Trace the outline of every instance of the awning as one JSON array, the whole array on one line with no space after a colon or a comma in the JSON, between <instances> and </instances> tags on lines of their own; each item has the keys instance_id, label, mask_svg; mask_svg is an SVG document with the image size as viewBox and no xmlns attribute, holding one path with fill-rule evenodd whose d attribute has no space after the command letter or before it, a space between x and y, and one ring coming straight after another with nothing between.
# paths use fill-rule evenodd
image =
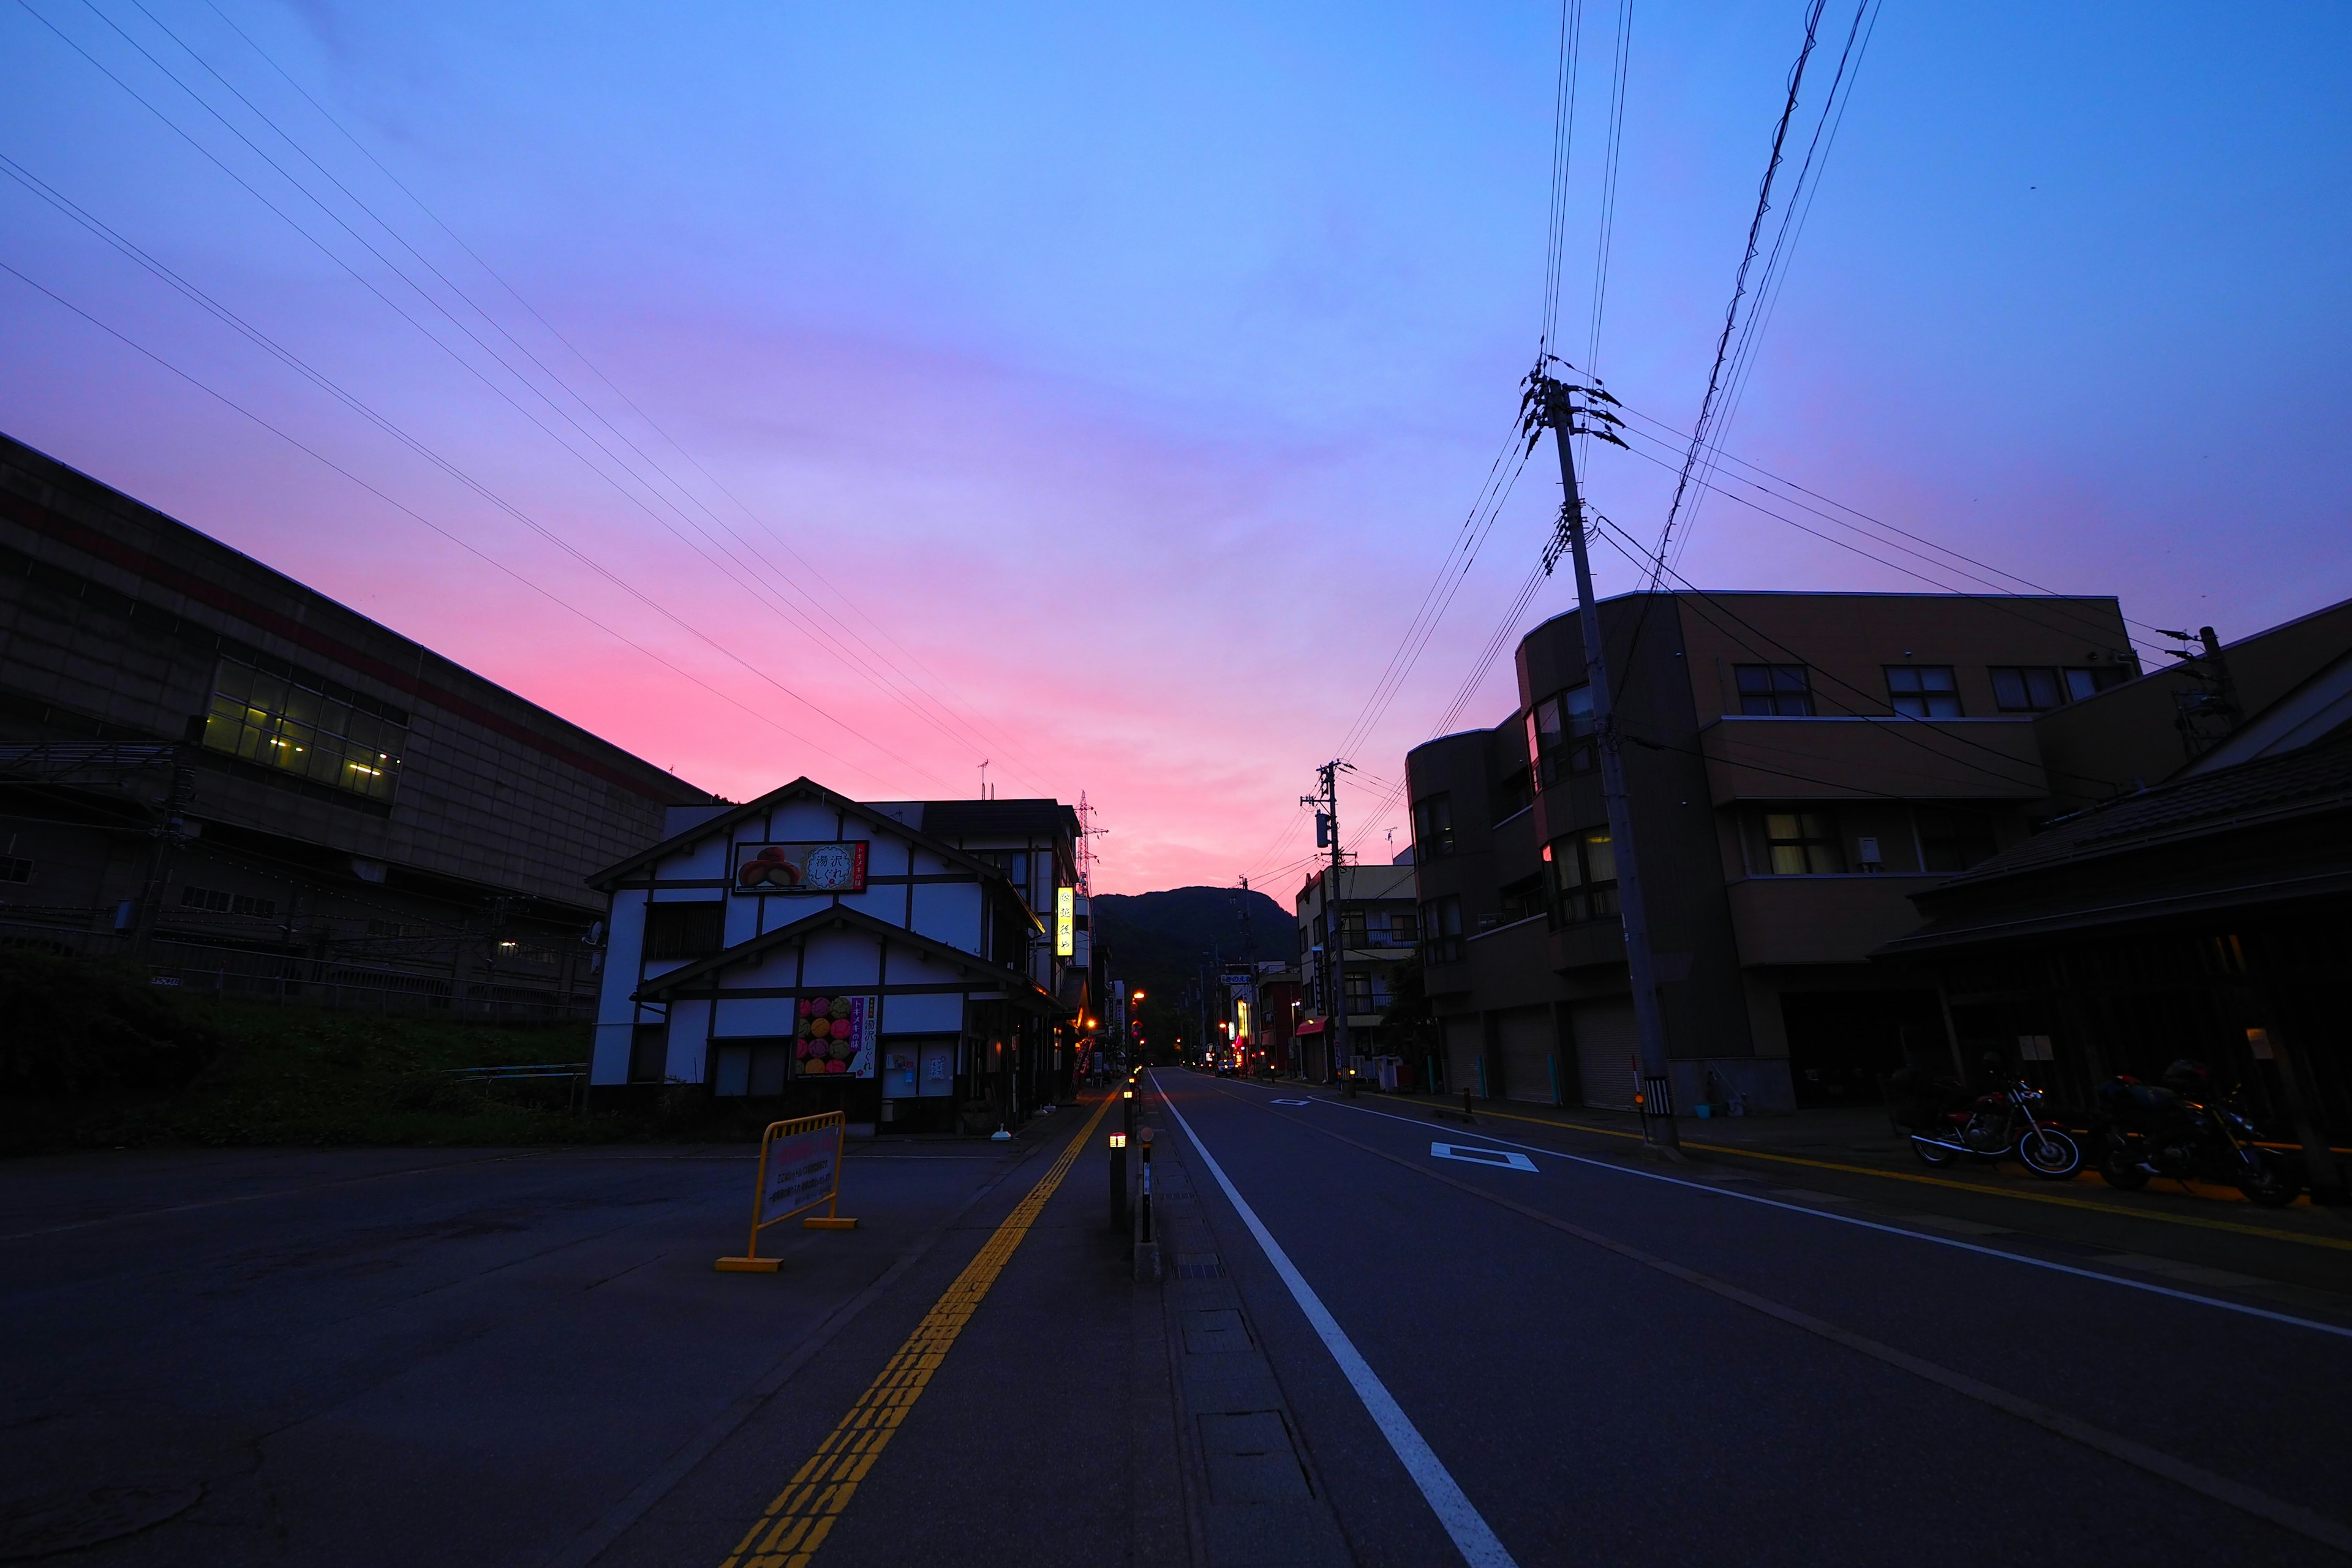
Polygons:
<instances>
[{"instance_id":1,"label":"awning","mask_svg":"<svg viewBox=\"0 0 2352 1568\"><path fill-rule=\"evenodd\" d=\"M1319 1017L1299 1025L1293 1032L1295 1036L1307 1036L1324 1032L1327 1021Z\"/></svg>"}]
</instances>

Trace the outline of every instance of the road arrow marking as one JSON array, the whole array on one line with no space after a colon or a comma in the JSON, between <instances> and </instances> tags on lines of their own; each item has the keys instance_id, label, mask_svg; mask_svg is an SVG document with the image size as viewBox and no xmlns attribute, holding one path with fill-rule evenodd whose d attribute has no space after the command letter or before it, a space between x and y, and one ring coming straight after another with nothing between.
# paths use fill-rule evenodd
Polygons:
<instances>
[{"instance_id":1,"label":"road arrow marking","mask_svg":"<svg viewBox=\"0 0 2352 1568\"><path fill-rule=\"evenodd\" d=\"M1460 1146L1434 1141L1429 1149L1433 1157L1464 1162L1496 1168L1506 1168L1536 1174L1538 1168L1526 1155L1506 1150L1470 1146Z\"/></svg>"},{"instance_id":2,"label":"road arrow marking","mask_svg":"<svg viewBox=\"0 0 2352 1568\"><path fill-rule=\"evenodd\" d=\"M1297 1099L1275 1099L1269 1103L1276 1106L1307 1106L1312 1103L1310 1100Z\"/></svg>"}]
</instances>

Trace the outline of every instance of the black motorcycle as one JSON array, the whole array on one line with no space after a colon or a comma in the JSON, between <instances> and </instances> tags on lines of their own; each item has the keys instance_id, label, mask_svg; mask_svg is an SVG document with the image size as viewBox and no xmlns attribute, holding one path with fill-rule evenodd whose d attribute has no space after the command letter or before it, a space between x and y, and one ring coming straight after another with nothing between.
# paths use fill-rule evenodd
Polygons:
<instances>
[{"instance_id":1,"label":"black motorcycle","mask_svg":"<svg viewBox=\"0 0 2352 1568\"><path fill-rule=\"evenodd\" d=\"M2164 1086L2144 1084L2126 1074L2102 1085L2097 1092L2100 1114L2099 1172L2105 1181L2119 1189L2137 1192L2156 1177L2234 1185L2254 1205L2276 1208L2292 1204L2301 1190L2294 1163L2280 1152L2257 1146L2256 1126L2237 1106L2203 1096L2204 1071L2191 1064L2175 1064Z\"/></svg>"},{"instance_id":2,"label":"black motorcycle","mask_svg":"<svg viewBox=\"0 0 2352 1568\"><path fill-rule=\"evenodd\" d=\"M1956 1080L1927 1078L1906 1068L1888 1080L1891 1118L1908 1133L1915 1154L1930 1166L1946 1166L1966 1157L1989 1163L2014 1156L2034 1175L2052 1180L2069 1180L2082 1168L2083 1152L2060 1121L2035 1113L2044 1096L2027 1083L2003 1076L1990 1092L1974 1096ZM1988 1068L1998 1070L1998 1057L1988 1058Z\"/></svg>"}]
</instances>

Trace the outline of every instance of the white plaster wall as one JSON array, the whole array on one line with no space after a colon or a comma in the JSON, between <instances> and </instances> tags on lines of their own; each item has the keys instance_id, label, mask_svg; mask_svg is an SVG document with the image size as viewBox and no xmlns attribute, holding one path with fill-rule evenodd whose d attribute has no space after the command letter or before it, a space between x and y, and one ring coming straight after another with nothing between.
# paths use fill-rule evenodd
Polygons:
<instances>
[{"instance_id":1,"label":"white plaster wall","mask_svg":"<svg viewBox=\"0 0 2352 1568\"><path fill-rule=\"evenodd\" d=\"M618 1022L599 1022L593 1032L590 1080L592 1085L625 1084L634 1025L625 1020Z\"/></svg>"},{"instance_id":2,"label":"white plaster wall","mask_svg":"<svg viewBox=\"0 0 2352 1568\"><path fill-rule=\"evenodd\" d=\"M888 995L883 999L881 1033L958 1033L961 1030L964 999L961 994L929 994L910 995Z\"/></svg>"},{"instance_id":3,"label":"white plaster wall","mask_svg":"<svg viewBox=\"0 0 2352 1568\"><path fill-rule=\"evenodd\" d=\"M818 802L800 801L789 803L769 813L769 836L772 840L784 842L833 840L836 830L837 816L834 809Z\"/></svg>"},{"instance_id":4,"label":"white plaster wall","mask_svg":"<svg viewBox=\"0 0 2352 1568\"><path fill-rule=\"evenodd\" d=\"M977 882L919 884L913 888L913 931L973 953L981 951L981 888Z\"/></svg>"},{"instance_id":5,"label":"white plaster wall","mask_svg":"<svg viewBox=\"0 0 2352 1568\"><path fill-rule=\"evenodd\" d=\"M630 999L638 985L638 961L641 954L646 893L639 889L624 889L614 892L609 913L604 968L601 980L598 1016L599 1024L626 1023L635 1017L635 1005Z\"/></svg>"},{"instance_id":6,"label":"white plaster wall","mask_svg":"<svg viewBox=\"0 0 2352 1568\"><path fill-rule=\"evenodd\" d=\"M894 926L904 924L907 890L903 883L878 887L871 886L863 893L839 896L841 907L856 910ZM869 864L869 877L873 874Z\"/></svg>"},{"instance_id":7,"label":"white plaster wall","mask_svg":"<svg viewBox=\"0 0 2352 1568\"><path fill-rule=\"evenodd\" d=\"M727 876L730 868L728 859L729 847L724 835L715 835L664 858L655 868L655 879L663 881L690 879L704 879Z\"/></svg>"},{"instance_id":8,"label":"white plaster wall","mask_svg":"<svg viewBox=\"0 0 2352 1568\"><path fill-rule=\"evenodd\" d=\"M929 984L958 984L966 978L950 965L928 959L902 945L894 949L890 958L888 981L893 986Z\"/></svg>"},{"instance_id":9,"label":"white plaster wall","mask_svg":"<svg viewBox=\"0 0 2352 1568\"><path fill-rule=\"evenodd\" d=\"M869 840L868 870L869 877L903 875L907 873L911 846L906 841L886 834L876 836Z\"/></svg>"},{"instance_id":10,"label":"white plaster wall","mask_svg":"<svg viewBox=\"0 0 2352 1568\"><path fill-rule=\"evenodd\" d=\"M805 942L803 986L830 989L864 987L870 990L879 984L880 948L877 939L857 933L824 931L811 934Z\"/></svg>"},{"instance_id":11,"label":"white plaster wall","mask_svg":"<svg viewBox=\"0 0 2352 1568\"><path fill-rule=\"evenodd\" d=\"M698 999L676 1001L671 1005L665 1077L691 1083L702 1081L709 1002Z\"/></svg>"},{"instance_id":12,"label":"white plaster wall","mask_svg":"<svg viewBox=\"0 0 2352 1568\"><path fill-rule=\"evenodd\" d=\"M753 1037L792 1036L798 1021L794 998L720 998L718 1005L717 1036L721 1038Z\"/></svg>"}]
</instances>

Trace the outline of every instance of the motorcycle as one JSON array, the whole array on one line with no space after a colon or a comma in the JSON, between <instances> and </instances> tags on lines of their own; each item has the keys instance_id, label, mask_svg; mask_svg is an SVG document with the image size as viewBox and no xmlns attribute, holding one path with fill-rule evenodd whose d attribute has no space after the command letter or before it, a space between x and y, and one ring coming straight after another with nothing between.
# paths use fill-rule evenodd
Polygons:
<instances>
[{"instance_id":1,"label":"motorcycle","mask_svg":"<svg viewBox=\"0 0 2352 1568\"><path fill-rule=\"evenodd\" d=\"M1953 1080L1922 1080L1915 1075L1899 1074L1892 1086L1905 1096L1895 1108L1896 1121L1907 1131L1915 1153L1929 1166L1947 1166L1967 1157L1993 1162L2014 1155L2035 1175L2051 1180L2069 1180L2080 1171L2084 1158L2080 1146L2062 1125L2037 1116L2034 1108L2044 1099L2041 1091L2020 1080L2007 1079L2000 1088L1972 1099Z\"/></svg>"},{"instance_id":2,"label":"motorcycle","mask_svg":"<svg viewBox=\"0 0 2352 1568\"><path fill-rule=\"evenodd\" d=\"M2281 1152L2257 1147L2258 1129L2237 1105L2204 1097L2205 1072L2193 1063L2175 1063L2165 1086L2146 1085L2127 1075L2120 1075L2098 1089L2101 1137L2097 1167L2103 1179L2118 1189L2137 1192L2159 1176L2185 1183L2192 1179L2236 1186L2248 1200L2265 1208L2292 1205L2301 1189L2294 1163Z\"/></svg>"}]
</instances>

